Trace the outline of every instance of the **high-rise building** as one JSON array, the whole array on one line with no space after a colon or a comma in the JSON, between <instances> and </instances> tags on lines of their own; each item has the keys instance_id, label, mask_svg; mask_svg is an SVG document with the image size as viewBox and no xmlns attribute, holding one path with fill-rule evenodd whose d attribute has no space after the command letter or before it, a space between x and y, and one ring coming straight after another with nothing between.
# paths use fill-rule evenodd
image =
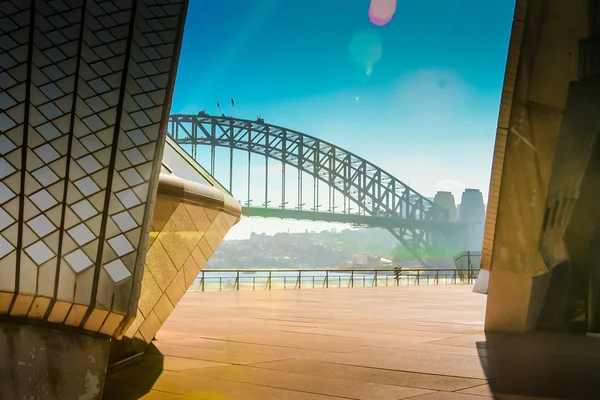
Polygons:
<instances>
[{"instance_id":1,"label":"high-rise building","mask_svg":"<svg viewBox=\"0 0 600 400\"><path fill-rule=\"evenodd\" d=\"M481 191L478 189L466 189L462 195L459 216L459 221L466 225L466 247L465 251L481 251L483 242L485 218L485 208Z\"/></svg>"}]
</instances>

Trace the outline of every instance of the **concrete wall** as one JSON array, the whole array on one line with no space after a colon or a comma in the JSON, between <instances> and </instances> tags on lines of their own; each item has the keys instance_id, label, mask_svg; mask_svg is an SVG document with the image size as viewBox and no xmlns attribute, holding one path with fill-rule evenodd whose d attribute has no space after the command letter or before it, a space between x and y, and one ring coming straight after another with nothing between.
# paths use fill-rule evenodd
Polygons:
<instances>
[{"instance_id":1,"label":"concrete wall","mask_svg":"<svg viewBox=\"0 0 600 400\"><path fill-rule=\"evenodd\" d=\"M548 269L540 251L540 242L558 139L563 121L563 114L572 82L579 78L579 40L589 36L588 21L588 1L582 0L518 0L510 45L495 148L488 204L482 260L482 268L490 270L490 279L485 329L519 332L534 329L542 303L548 278Z\"/></svg>"},{"instance_id":2,"label":"concrete wall","mask_svg":"<svg viewBox=\"0 0 600 400\"><path fill-rule=\"evenodd\" d=\"M105 379L106 366L109 355L110 341L108 337L82 335L76 332L15 323L0 323L0 346L2 350L0 358L0 399L78 400L85 399L93 400L100 398Z\"/></svg>"}]
</instances>

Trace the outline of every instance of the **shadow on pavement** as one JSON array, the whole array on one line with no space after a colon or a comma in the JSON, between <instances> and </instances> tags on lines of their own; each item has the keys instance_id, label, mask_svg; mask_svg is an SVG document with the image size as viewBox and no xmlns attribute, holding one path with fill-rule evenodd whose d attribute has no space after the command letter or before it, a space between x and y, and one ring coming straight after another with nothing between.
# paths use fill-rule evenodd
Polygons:
<instances>
[{"instance_id":1,"label":"shadow on pavement","mask_svg":"<svg viewBox=\"0 0 600 400\"><path fill-rule=\"evenodd\" d=\"M128 361L110 368L107 373L103 396L103 400L135 400L140 398L149 393L155 382L163 372L164 364L164 357L152 343L146 352Z\"/></svg>"},{"instance_id":2,"label":"shadow on pavement","mask_svg":"<svg viewBox=\"0 0 600 400\"><path fill-rule=\"evenodd\" d=\"M497 399L514 398L589 399L600 399L600 340L583 336L538 332L524 334L512 334L486 333L486 341L476 342L482 366L489 380L489 388Z\"/></svg>"}]
</instances>

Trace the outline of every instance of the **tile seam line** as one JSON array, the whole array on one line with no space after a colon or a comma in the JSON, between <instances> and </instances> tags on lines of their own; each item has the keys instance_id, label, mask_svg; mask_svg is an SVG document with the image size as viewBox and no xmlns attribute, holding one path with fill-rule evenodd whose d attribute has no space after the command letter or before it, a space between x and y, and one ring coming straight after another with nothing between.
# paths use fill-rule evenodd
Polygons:
<instances>
[{"instance_id":1,"label":"tile seam line","mask_svg":"<svg viewBox=\"0 0 600 400\"><path fill-rule=\"evenodd\" d=\"M61 217L59 231L60 232L58 244L56 269L55 273L54 294L43 318L45 321L49 318L57 300L60 274L62 264L63 244L65 232L64 230L65 226L68 191L70 182L69 178L71 163L73 161L72 152L73 138L75 134L74 129L76 114L81 62L83 42L83 36L85 28L85 16L87 12L87 0L82 0L80 25L77 55L77 59L76 68L74 74L73 101L71 111L70 125L65 173L65 178L63 198L63 203L61 209ZM70 307L68 312L65 316L65 320L71 310Z\"/></svg>"},{"instance_id":2,"label":"tile seam line","mask_svg":"<svg viewBox=\"0 0 600 400\"><path fill-rule=\"evenodd\" d=\"M168 371L175 374L180 374L188 376L193 376L199 378L212 379L222 381L231 382L244 385L248 385L258 387L264 387L274 389L287 391L292 392L308 394L334 398L335 399L362 400L364 400L363 398L342 396L322 393L280 387L262 384L243 382L225 378L217 378L217 377L187 373L186 371L199 370L204 368L199 368L195 369L191 369L178 371ZM231 364L234 366L249 367L248 365L244 364ZM170 393L182 395L180 393L168 392ZM422 393L416 396L421 396L427 393ZM400 387L398 386L386 385L393 387ZM205 367L208 368L219 368L217 367ZM401 388L414 389L407 387L403 387ZM426 388L421 390L427 390ZM434 392L431 389L430 392ZM334 378L328 378L331 379L336 379Z\"/></svg>"},{"instance_id":3,"label":"tile seam line","mask_svg":"<svg viewBox=\"0 0 600 400\"><path fill-rule=\"evenodd\" d=\"M21 274L20 268L23 249L24 216L25 194L25 189L27 169L27 158L30 108L32 79L33 61L33 57L35 26L36 0L31 0L30 6L29 29L29 42L27 58L26 93L24 102L25 106L23 128L23 136L21 146L21 174L19 200L18 234L16 250L15 279L13 297L7 311L8 316L12 313L16 300L19 295Z\"/></svg>"},{"instance_id":4,"label":"tile seam line","mask_svg":"<svg viewBox=\"0 0 600 400\"><path fill-rule=\"evenodd\" d=\"M198 338L201 338L213 340L217 340L227 342L237 343L244 344L259 345L275 347L287 348L291 348L301 350L306 350L323 351L323 350L292 347L288 346L274 345L260 343L248 342L236 340L226 340L210 338L203 337L199 336ZM371 350L377 347L364 347L366 348L356 350L339 352L330 351L326 351L327 354L332 354L349 353L353 352ZM182 347L190 347L188 346L176 345ZM262 333L261 331L253 332L254 333ZM171 344L174 345L176 344Z\"/></svg>"},{"instance_id":5,"label":"tile seam line","mask_svg":"<svg viewBox=\"0 0 600 400\"><path fill-rule=\"evenodd\" d=\"M266 387L272 389L280 390L290 392L302 393L311 394L315 394L323 397L323 400L331 399L335 400L339 399L348 400L362 400L357 398L342 397L330 395L308 392L301 391L290 389L283 389L278 387L274 387L249 383L243 382L229 381L224 379L208 377L203 377L208 379L212 379L236 383L244 385L248 385L258 387ZM134 388L149 389L148 393L152 391L162 393L170 394L178 396L187 397L191 398L191 400L210 400L213 398L205 397L198 397L192 394L183 394L171 391L155 389L144 386L134 386L130 384L124 383L117 381L120 384L128 386ZM180 373L173 371L167 371L174 373Z\"/></svg>"},{"instance_id":6,"label":"tile seam line","mask_svg":"<svg viewBox=\"0 0 600 400\"><path fill-rule=\"evenodd\" d=\"M338 362L324 361L313 360L311 361L323 362L336 365L352 366L353 367L366 368L382 370L388 371L403 372L416 374L427 375L431 375L435 376L456 378L463 379L474 379L486 381L489 379L485 378L481 378L462 376L443 374L439 374L431 373L416 371L404 370L400 370L385 368L376 367L364 366L353 364L343 364Z\"/></svg>"},{"instance_id":7,"label":"tile seam line","mask_svg":"<svg viewBox=\"0 0 600 400\"><path fill-rule=\"evenodd\" d=\"M332 334L318 333L304 332L287 329L279 329L278 331L283 332L300 334L325 336L332 337L352 338L370 340L376 341L379 340L393 340L392 338L386 339L388 338L373 339L365 338L350 336L341 336ZM426 340L419 343L428 343L435 344L435 342L442 341L459 338L464 336L468 336L471 334L459 334L459 335L440 338L427 338L432 340ZM381 335L395 336L393 333L382 333ZM380 346L370 346L358 345L365 347L382 347ZM377 334L379 333L373 332L362 332L365 333ZM407 337L411 337L413 335L406 335ZM461 346L451 346L454 347L463 347ZM400 337L400 334L395 335ZM299 329L305 329L304 327ZM415 332L421 332L420 330ZM422 332L427 332L426 330Z\"/></svg>"},{"instance_id":8,"label":"tile seam line","mask_svg":"<svg viewBox=\"0 0 600 400\"><path fill-rule=\"evenodd\" d=\"M161 167L162 163L156 162L160 158L162 161L162 156L168 134L168 118L173 96L177 73L176 73L181 53L183 33L189 4L188 0L180 0L179 5L185 9L180 11L179 18L176 30L176 35L173 43L175 54L171 55L171 66L165 94L170 105L166 106L167 100L163 101L163 107L159 129L158 137L155 142L154 163L149 181L149 186L145 206L143 220L134 267L132 283L129 293L129 304L128 311L119 324L115 331L122 334L128 324L136 318L137 314L138 306L133 307L131 300L135 293L138 303L142 288L142 283L148 248L149 233L152 229L152 222L151 217L155 211L149 207L156 205L156 200L159 183ZM163 127L165 131L165 136L161 134ZM167 299L172 303L170 298L167 294ZM140 254L143 250L144 254ZM180 268L184 268L183 264Z\"/></svg>"},{"instance_id":9,"label":"tile seam line","mask_svg":"<svg viewBox=\"0 0 600 400\"><path fill-rule=\"evenodd\" d=\"M360 382L369 383L376 385L380 385L393 386L407 388L419 389L452 393L470 389L488 384L488 381L484 379L472 378L458 378L461 379L468 379L481 381L474 385L450 391L437 389L426 388L419 386L412 386L411 384L403 385L399 385L388 383L362 381ZM320 375L303 373L304 372L283 371L277 370L279 369L265 368L260 366L261 363L247 365L248 367L264 369L264 370L282 372L301 375L321 377ZM391 370L393 372L407 373L421 375L427 375L442 376L452 378L457 378L453 376L447 375L428 374L423 372L415 372ZM364 368L385 371L390 371L382 368L366 367L358 367L360 368ZM326 376L327 379L337 379L350 381L350 379L330 377L332 376ZM333 364L325 361L316 361L325 364ZM263 364L265 364L278 361L268 361ZM214 367L205 367L209 369Z\"/></svg>"},{"instance_id":10,"label":"tile seam line","mask_svg":"<svg viewBox=\"0 0 600 400\"><path fill-rule=\"evenodd\" d=\"M102 215L100 233L98 240L98 248L90 297L90 303L79 325L82 330L96 306L100 271L102 267L105 240L111 199L113 179L119 143L119 135L125 104L125 100L126 86L132 54L133 34L137 17L137 12L138 0L132 0L130 10L131 13L129 25L128 38L121 80L121 89L119 94L118 109L115 121L113 140L109 165L103 211ZM112 303L109 311L109 315L112 311Z\"/></svg>"},{"instance_id":11,"label":"tile seam line","mask_svg":"<svg viewBox=\"0 0 600 400\"><path fill-rule=\"evenodd\" d=\"M488 380L476 378L466 378L462 377L461 379L469 379L482 381L474 385L450 391L446 390L434 389L408 385L398 385L386 383L364 381L360 381L367 384L390 386L391 387L413 388L426 390L446 392L451 393L463 390L467 390L476 387L482 386L488 383ZM271 361L244 365L246 367L260 369L270 371L301 375L312 377L320 377L328 379L335 379L347 381L355 381L350 379L333 377L328 376L324 377L320 375L311 374L289 371L283 371L267 368L260 367L259 364L270 363ZM390 370L394 372L409 373L421 375L438 376L456 378L458 377L447 375L443 375L424 373L396 370ZM385 369L369 367L359 367L361 368L365 368L377 370L390 371ZM185 371L193 370L194 369L192 369L177 371L185 374ZM288 360L276 360L271 362L286 361ZM320 363L333 364L326 362L322 362ZM208 368L216 368L214 367L205 367Z\"/></svg>"},{"instance_id":12,"label":"tile seam line","mask_svg":"<svg viewBox=\"0 0 600 400\"><path fill-rule=\"evenodd\" d=\"M189 345L180 344L164 341L160 341L158 342L168 345L172 345L182 347L193 348L207 350L211 350L228 351L226 350L215 349L204 347L200 347ZM305 349L292 347L282 346L269 345L259 344L251 344L258 346L266 346L270 347L286 349L301 350L306 350L311 351L311 349ZM243 353L257 355L271 356L271 354L262 353L244 352L240 352ZM325 352L316 350L315 352L318 352L322 354L331 354L331 352ZM229 343L236 343L245 344L239 342L223 341ZM172 340L179 340L177 339L169 339Z\"/></svg>"},{"instance_id":13,"label":"tile seam line","mask_svg":"<svg viewBox=\"0 0 600 400\"><path fill-rule=\"evenodd\" d=\"M254 364L253 362L242 363L238 362L219 361L201 358L195 358L191 356L183 356L185 355L178 356L162 353L158 353L150 352L145 354L158 355L187 359L203 361L207 361L211 362L228 364L233 365L244 366ZM293 360L295 357L286 357L284 358L278 358L271 361L282 361ZM269 355L246 353L247 354L254 355L269 356ZM256 363L272 362L270 361L261 361ZM158 352L161 350L157 348ZM209 349L202 349L205 350L211 350ZM277 356L272 356L275 357Z\"/></svg>"}]
</instances>

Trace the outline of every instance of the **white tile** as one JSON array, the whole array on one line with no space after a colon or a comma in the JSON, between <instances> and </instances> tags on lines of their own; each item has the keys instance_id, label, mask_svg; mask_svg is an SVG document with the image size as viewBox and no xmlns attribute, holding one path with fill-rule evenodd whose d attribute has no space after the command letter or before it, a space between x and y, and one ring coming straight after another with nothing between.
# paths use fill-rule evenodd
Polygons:
<instances>
[{"instance_id":1,"label":"white tile","mask_svg":"<svg viewBox=\"0 0 600 400\"><path fill-rule=\"evenodd\" d=\"M9 254L13 249L14 251L14 246L1 235L0 236L0 259L4 257Z\"/></svg>"},{"instance_id":2,"label":"white tile","mask_svg":"<svg viewBox=\"0 0 600 400\"><path fill-rule=\"evenodd\" d=\"M83 122L94 132L96 132L106 127L106 124L95 114L92 115L83 119Z\"/></svg>"},{"instance_id":3,"label":"white tile","mask_svg":"<svg viewBox=\"0 0 600 400\"><path fill-rule=\"evenodd\" d=\"M118 226L122 232L126 232L138 226L136 222L126 210L120 213L112 216L112 218Z\"/></svg>"},{"instance_id":4,"label":"white tile","mask_svg":"<svg viewBox=\"0 0 600 400\"><path fill-rule=\"evenodd\" d=\"M82 223L68 230L69 235L72 237L79 246L82 246L96 238L95 236L85 224Z\"/></svg>"},{"instance_id":5,"label":"white tile","mask_svg":"<svg viewBox=\"0 0 600 400\"><path fill-rule=\"evenodd\" d=\"M107 104L104 102L100 96L94 96L94 97L87 99L86 102L91 109L96 113L108 108Z\"/></svg>"},{"instance_id":6,"label":"white tile","mask_svg":"<svg viewBox=\"0 0 600 400\"><path fill-rule=\"evenodd\" d=\"M55 256L45 243L41 241L39 241L24 249L29 256L38 266L49 260Z\"/></svg>"},{"instance_id":7,"label":"white tile","mask_svg":"<svg viewBox=\"0 0 600 400\"><path fill-rule=\"evenodd\" d=\"M136 168L130 168L119 173L121 174L121 175L127 184L131 187L144 183L143 179L135 169Z\"/></svg>"},{"instance_id":8,"label":"white tile","mask_svg":"<svg viewBox=\"0 0 600 400\"><path fill-rule=\"evenodd\" d=\"M0 134L0 154L7 154L17 147L16 146L6 135Z\"/></svg>"},{"instance_id":9,"label":"white tile","mask_svg":"<svg viewBox=\"0 0 600 400\"><path fill-rule=\"evenodd\" d=\"M45 144L33 150L35 151L35 152L42 161L47 164L59 158L60 154L49 144Z\"/></svg>"},{"instance_id":10,"label":"white tile","mask_svg":"<svg viewBox=\"0 0 600 400\"><path fill-rule=\"evenodd\" d=\"M51 80L56 81L64 77L65 75L56 65L52 64L48 66L42 69L42 70Z\"/></svg>"},{"instance_id":11,"label":"white tile","mask_svg":"<svg viewBox=\"0 0 600 400\"><path fill-rule=\"evenodd\" d=\"M81 179L75 182L76 187L77 187L84 196L89 196L99 191L100 189L96 183L88 176Z\"/></svg>"},{"instance_id":12,"label":"white tile","mask_svg":"<svg viewBox=\"0 0 600 400\"><path fill-rule=\"evenodd\" d=\"M62 112L54 103L50 102L38 107L38 109L48 120L52 120L64 114Z\"/></svg>"},{"instance_id":13,"label":"white tile","mask_svg":"<svg viewBox=\"0 0 600 400\"><path fill-rule=\"evenodd\" d=\"M140 129L136 129L127 133L127 134L132 141L136 146L142 145L148 143L149 141L148 139Z\"/></svg>"},{"instance_id":14,"label":"white tile","mask_svg":"<svg viewBox=\"0 0 600 400\"><path fill-rule=\"evenodd\" d=\"M64 53L57 47L48 47L44 52L44 53L49 59L55 63L57 63L65 59L66 57Z\"/></svg>"},{"instance_id":15,"label":"white tile","mask_svg":"<svg viewBox=\"0 0 600 400\"><path fill-rule=\"evenodd\" d=\"M4 183L0 182L0 204L4 204L7 201L15 197L15 193L9 188Z\"/></svg>"},{"instance_id":16,"label":"white tile","mask_svg":"<svg viewBox=\"0 0 600 400\"><path fill-rule=\"evenodd\" d=\"M126 267L120 259L117 259L108 264L104 265L104 268L111 278L115 284L117 284L130 277L131 275L130 271Z\"/></svg>"},{"instance_id":17,"label":"white tile","mask_svg":"<svg viewBox=\"0 0 600 400\"><path fill-rule=\"evenodd\" d=\"M126 189L126 190L120 192L116 194L116 195L123 205L124 207L128 209L135 206L140 204L141 202L137 197L134 192L130 189Z\"/></svg>"},{"instance_id":18,"label":"white tile","mask_svg":"<svg viewBox=\"0 0 600 400\"><path fill-rule=\"evenodd\" d=\"M96 32L96 36L104 43L108 43L116 40L109 30L102 30Z\"/></svg>"},{"instance_id":19,"label":"white tile","mask_svg":"<svg viewBox=\"0 0 600 400\"><path fill-rule=\"evenodd\" d=\"M58 30L53 30L55 31L48 32L46 33L46 37L54 44L58 46L63 44L68 41L62 33ZM65 47L67 48L73 46L68 46L68 43ZM72 52L75 50L71 50ZM64 47L63 50L64 52Z\"/></svg>"},{"instance_id":20,"label":"white tile","mask_svg":"<svg viewBox=\"0 0 600 400\"><path fill-rule=\"evenodd\" d=\"M73 252L69 254L64 257L68 264L73 270L77 274L92 266L94 264L81 249L78 249Z\"/></svg>"},{"instance_id":21,"label":"white tile","mask_svg":"<svg viewBox=\"0 0 600 400\"><path fill-rule=\"evenodd\" d=\"M73 210L79 217L83 221L84 221L99 213L91 204L88 200L85 199L71 206Z\"/></svg>"},{"instance_id":22,"label":"white tile","mask_svg":"<svg viewBox=\"0 0 600 400\"><path fill-rule=\"evenodd\" d=\"M5 89L9 88L13 86L17 83L10 75L3 71L1 71L0 74L0 87L1 89ZM0 114L0 130L4 130L2 128L2 122L3 118L8 118L5 114L1 113Z\"/></svg>"},{"instance_id":23,"label":"white tile","mask_svg":"<svg viewBox=\"0 0 600 400\"><path fill-rule=\"evenodd\" d=\"M0 158L0 179L2 179L10 175L16 171L14 167L5 159L4 158Z\"/></svg>"},{"instance_id":24,"label":"white tile","mask_svg":"<svg viewBox=\"0 0 600 400\"><path fill-rule=\"evenodd\" d=\"M60 136L61 136L61 132L50 122L47 123L42 125L36 128L36 130L47 140L45 141L50 141Z\"/></svg>"},{"instance_id":25,"label":"white tile","mask_svg":"<svg viewBox=\"0 0 600 400\"><path fill-rule=\"evenodd\" d=\"M100 163L91 155L87 155L87 156L81 158L77 160L77 163L83 168L86 173L91 174L101 169L102 167Z\"/></svg>"},{"instance_id":26,"label":"white tile","mask_svg":"<svg viewBox=\"0 0 600 400\"><path fill-rule=\"evenodd\" d=\"M9 96L7 92L2 91L1 93L0 91L0 109L5 110L7 110L16 104L15 100L10 96ZM4 54L0 55L0 58L2 58L2 60L10 59L10 56L3 52ZM0 62L0 66L6 68L6 64ZM6 56L6 58L5 58L1 56Z\"/></svg>"},{"instance_id":27,"label":"white tile","mask_svg":"<svg viewBox=\"0 0 600 400\"><path fill-rule=\"evenodd\" d=\"M147 75L154 75L159 73L158 69L156 69L156 68L152 62L144 62L139 65L144 71Z\"/></svg>"},{"instance_id":28,"label":"white tile","mask_svg":"<svg viewBox=\"0 0 600 400\"><path fill-rule=\"evenodd\" d=\"M79 140L90 152L94 152L105 147L104 145L98 138L95 134L91 134Z\"/></svg>"},{"instance_id":29,"label":"white tile","mask_svg":"<svg viewBox=\"0 0 600 400\"><path fill-rule=\"evenodd\" d=\"M94 70L98 76L102 76L111 73L112 71L103 61L99 61L95 63L90 65Z\"/></svg>"},{"instance_id":30,"label":"white tile","mask_svg":"<svg viewBox=\"0 0 600 400\"><path fill-rule=\"evenodd\" d=\"M45 189L43 189L28 197L42 212L52 207L58 203Z\"/></svg>"},{"instance_id":31,"label":"white tile","mask_svg":"<svg viewBox=\"0 0 600 400\"><path fill-rule=\"evenodd\" d=\"M14 223L15 219L3 209L0 206L0 231L4 229Z\"/></svg>"},{"instance_id":32,"label":"white tile","mask_svg":"<svg viewBox=\"0 0 600 400\"><path fill-rule=\"evenodd\" d=\"M53 82L41 87L40 90L51 100L53 100L59 97L64 95L64 94Z\"/></svg>"},{"instance_id":33,"label":"white tile","mask_svg":"<svg viewBox=\"0 0 600 400\"><path fill-rule=\"evenodd\" d=\"M127 239L124 235L119 235L108 240L108 242L111 247L119 257L121 257L132 252L134 249Z\"/></svg>"},{"instance_id":34,"label":"white tile","mask_svg":"<svg viewBox=\"0 0 600 400\"><path fill-rule=\"evenodd\" d=\"M27 224L39 237L43 237L57 229L48 218L43 214L38 215L38 216L27 222Z\"/></svg>"},{"instance_id":35,"label":"white tile","mask_svg":"<svg viewBox=\"0 0 600 400\"><path fill-rule=\"evenodd\" d=\"M148 125L152 122L143 111L140 111L132 113L131 112L130 116L139 127L142 127Z\"/></svg>"},{"instance_id":36,"label":"white tile","mask_svg":"<svg viewBox=\"0 0 600 400\"><path fill-rule=\"evenodd\" d=\"M130 149L123 152L123 153L133 166L140 164L144 162L146 162L146 160L139 150L136 148L132 148Z\"/></svg>"},{"instance_id":37,"label":"white tile","mask_svg":"<svg viewBox=\"0 0 600 400\"><path fill-rule=\"evenodd\" d=\"M100 5L104 11L108 14L117 12L119 10L115 5L110 2L104 2L100 4Z\"/></svg>"},{"instance_id":38,"label":"white tile","mask_svg":"<svg viewBox=\"0 0 600 400\"><path fill-rule=\"evenodd\" d=\"M157 89L156 87L150 79L146 77L138 79L136 81L141 88L146 92L150 92L155 90Z\"/></svg>"},{"instance_id":39,"label":"white tile","mask_svg":"<svg viewBox=\"0 0 600 400\"><path fill-rule=\"evenodd\" d=\"M45 167L40 168L32 173L34 177L42 186L46 187L54 183L60 179L48 166L43 166Z\"/></svg>"},{"instance_id":40,"label":"white tile","mask_svg":"<svg viewBox=\"0 0 600 400\"><path fill-rule=\"evenodd\" d=\"M147 109L155 106L155 105L149 97L144 93L137 95L134 96L134 99L139 105L142 109ZM136 122L137 123L138 121L132 116Z\"/></svg>"},{"instance_id":41,"label":"white tile","mask_svg":"<svg viewBox=\"0 0 600 400\"><path fill-rule=\"evenodd\" d=\"M0 113L0 130L1 132L5 132L9 130L15 126L17 124L7 115L3 113Z\"/></svg>"},{"instance_id":42,"label":"white tile","mask_svg":"<svg viewBox=\"0 0 600 400\"><path fill-rule=\"evenodd\" d=\"M98 94L106 92L110 90L110 88L101 78L97 78L88 82L88 85Z\"/></svg>"}]
</instances>

